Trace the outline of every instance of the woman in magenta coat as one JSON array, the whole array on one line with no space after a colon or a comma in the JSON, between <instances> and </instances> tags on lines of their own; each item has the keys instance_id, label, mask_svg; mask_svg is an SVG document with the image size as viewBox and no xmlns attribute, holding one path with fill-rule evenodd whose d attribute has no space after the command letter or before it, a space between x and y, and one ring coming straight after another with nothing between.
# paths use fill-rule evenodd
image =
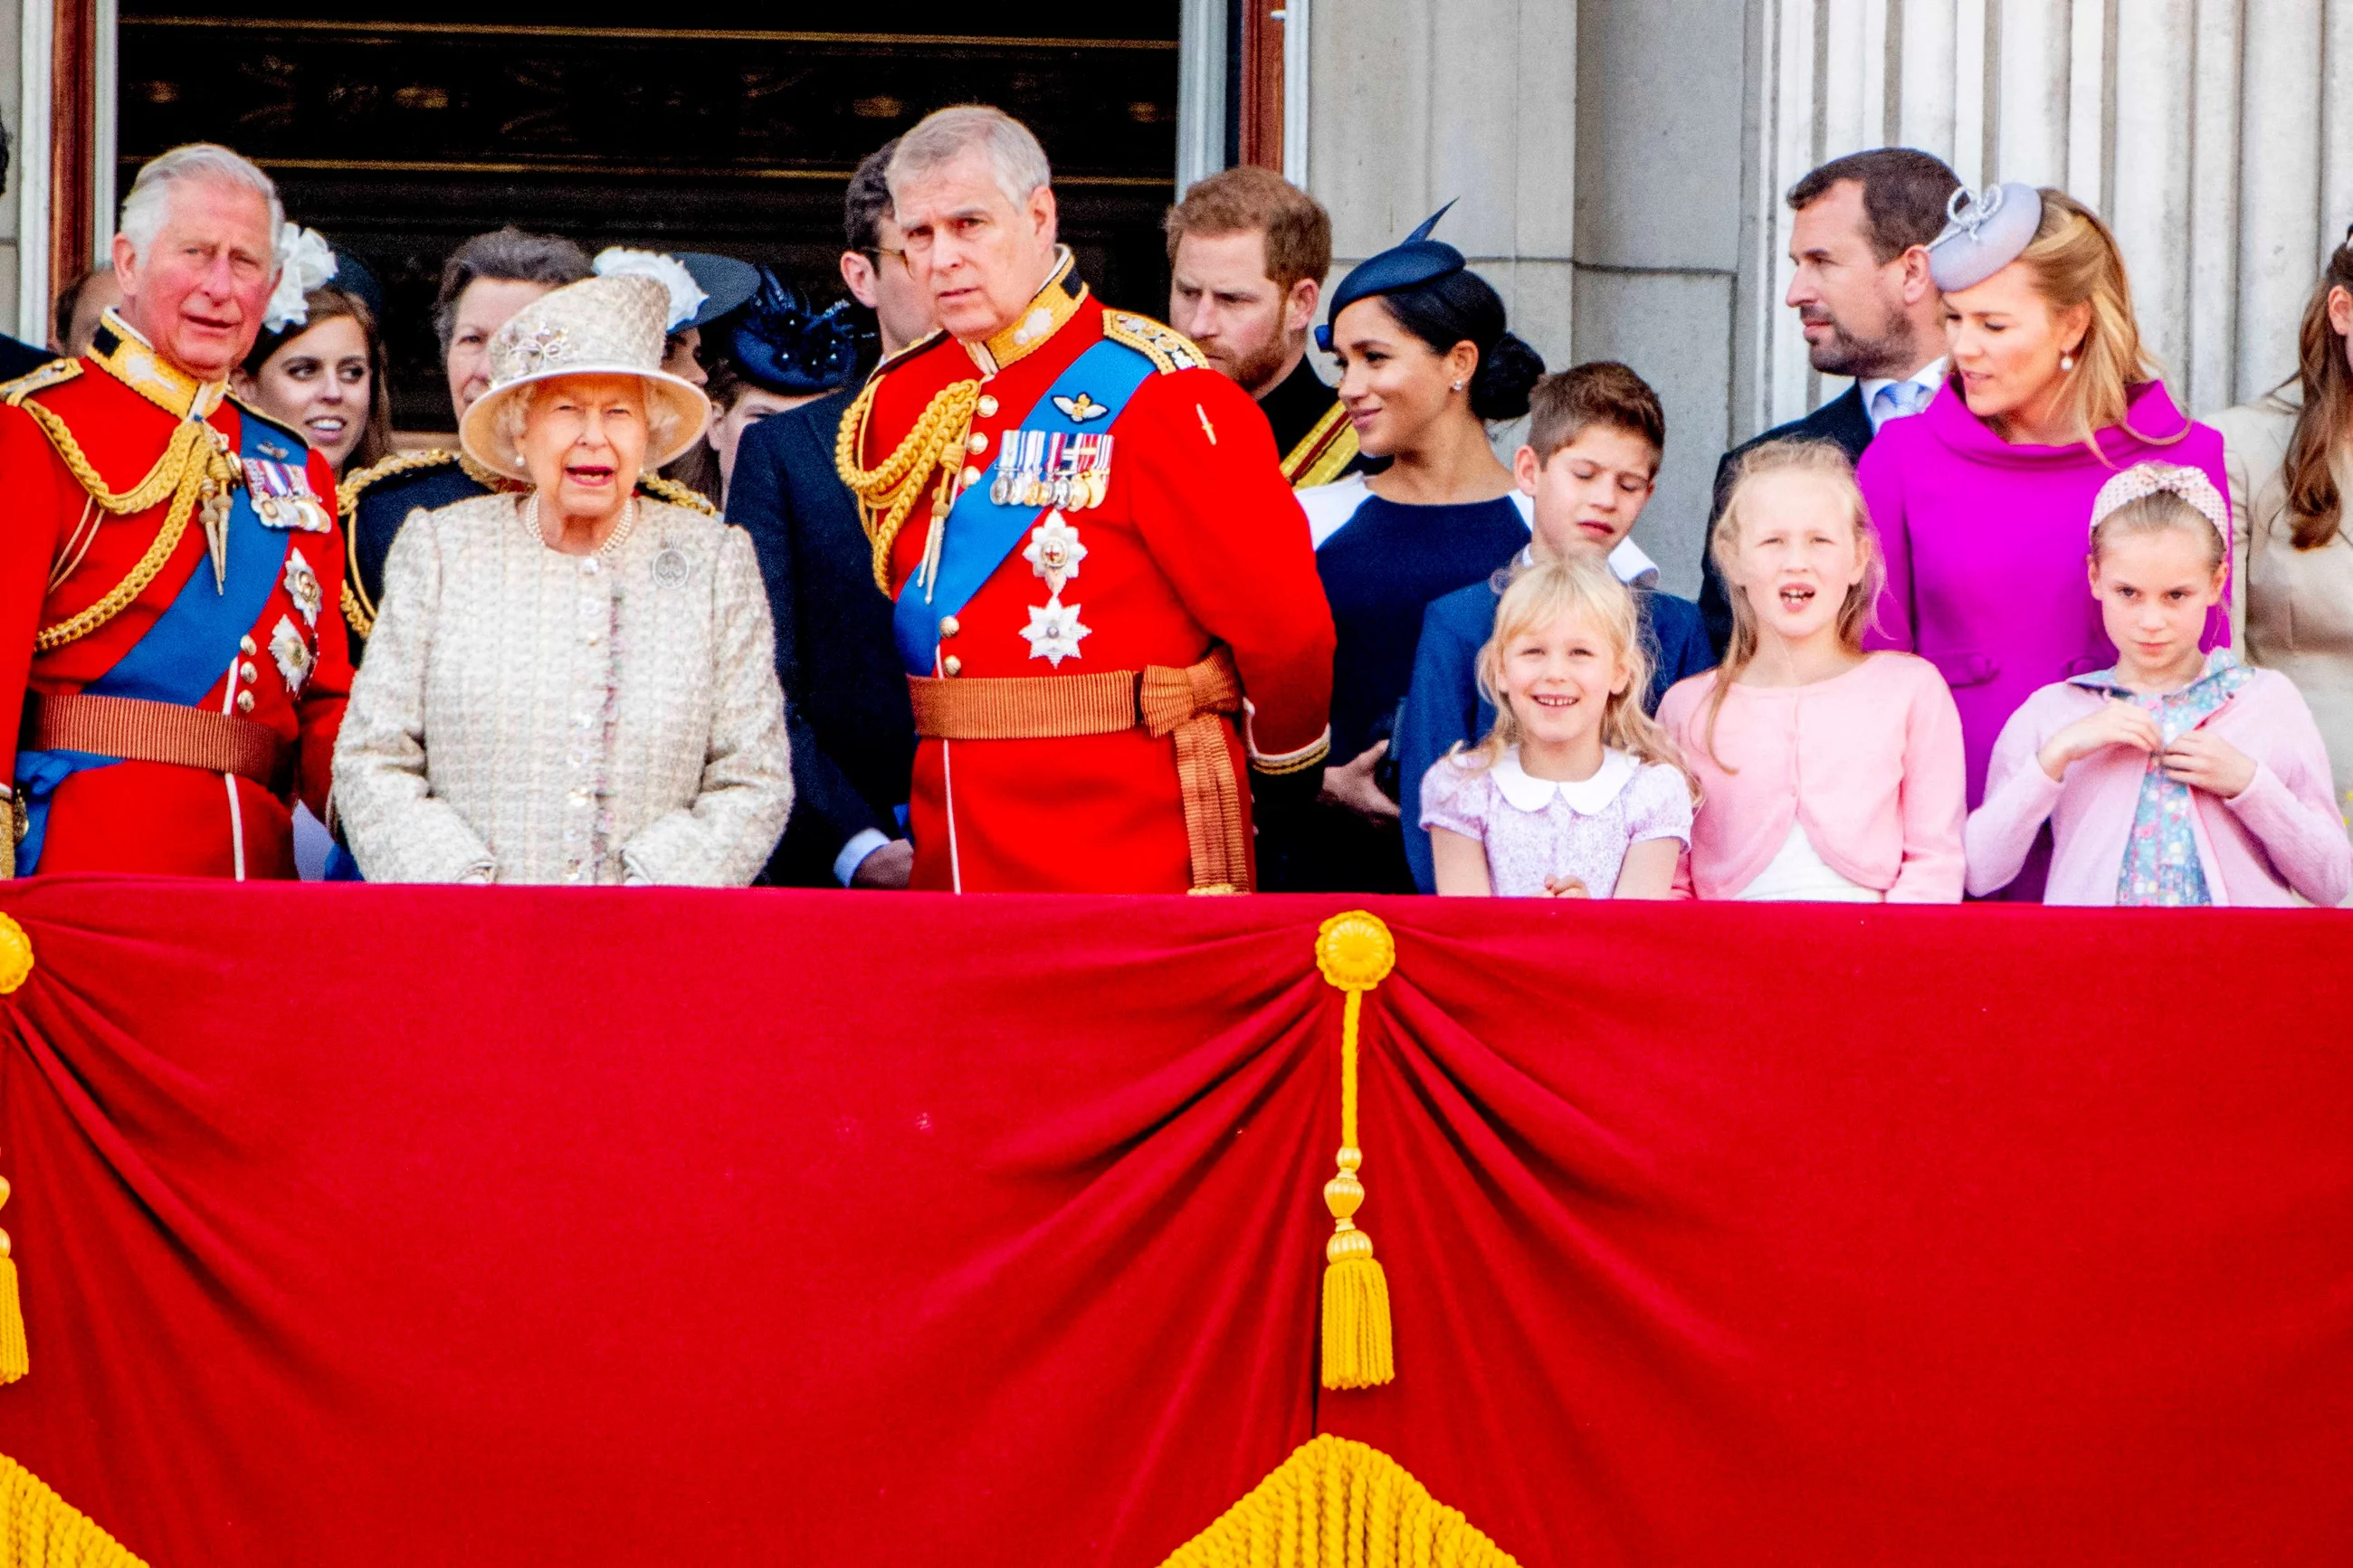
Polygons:
<instances>
[{"instance_id":1,"label":"woman in magenta coat","mask_svg":"<svg viewBox=\"0 0 2353 1568\"><path fill-rule=\"evenodd\" d=\"M1870 646L1911 651L1933 662L1950 686L1963 722L1969 805L1981 803L1989 757L2000 728L2030 694L2051 682L2110 667L2117 658L2088 586L2085 539L2094 500L2114 473L2148 458L2200 468L2227 494L2221 436L2179 412L2143 354L2121 255L2105 224L2063 193L2012 184L1954 200L1955 222L1931 248L1932 270L1945 295L1951 375L1922 416L1890 422L1865 452L1857 471L1888 565ZM2227 603L2210 615L2204 647L2229 641ZM2026 897L2040 896L2040 868L2030 865Z\"/></svg>"}]
</instances>

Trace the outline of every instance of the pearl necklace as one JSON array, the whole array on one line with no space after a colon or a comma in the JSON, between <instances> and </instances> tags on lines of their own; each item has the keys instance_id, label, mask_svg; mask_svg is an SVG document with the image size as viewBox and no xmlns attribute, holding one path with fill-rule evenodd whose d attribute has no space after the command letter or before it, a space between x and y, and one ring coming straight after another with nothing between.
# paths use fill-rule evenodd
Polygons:
<instances>
[{"instance_id":1,"label":"pearl necklace","mask_svg":"<svg viewBox=\"0 0 2353 1568\"><path fill-rule=\"evenodd\" d=\"M638 515L638 500L632 494L625 503L620 520L607 538L593 554L600 557L610 557L617 552L631 534ZM532 535L544 548L550 548L541 527L540 496L535 489L525 500L521 511L522 520Z\"/></svg>"}]
</instances>

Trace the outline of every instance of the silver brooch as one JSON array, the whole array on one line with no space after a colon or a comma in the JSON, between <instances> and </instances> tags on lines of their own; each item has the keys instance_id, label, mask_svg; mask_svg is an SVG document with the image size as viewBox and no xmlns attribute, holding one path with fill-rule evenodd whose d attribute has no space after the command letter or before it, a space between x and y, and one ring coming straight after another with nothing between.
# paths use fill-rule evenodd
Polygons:
<instances>
[{"instance_id":1,"label":"silver brooch","mask_svg":"<svg viewBox=\"0 0 2353 1568\"><path fill-rule=\"evenodd\" d=\"M517 340L513 351L519 374L539 371L560 363L567 356L567 331L560 325L547 324L539 327L528 336Z\"/></svg>"},{"instance_id":2,"label":"silver brooch","mask_svg":"<svg viewBox=\"0 0 2353 1568\"><path fill-rule=\"evenodd\" d=\"M658 586L667 588L681 587L689 579L690 568L683 552L673 546L665 546L657 555L653 563L653 576Z\"/></svg>"},{"instance_id":3,"label":"silver brooch","mask_svg":"<svg viewBox=\"0 0 2353 1568\"><path fill-rule=\"evenodd\" d=\"M290 548L283 575L283 582L290 598L309 626L315 628L320 612L323 607L323 590L316 574L299 550Z\"/></svg>"},{"instance_id":4,"label":"silver brooch","mask_svg":"<svg viewBox=\"0 0 2353 1568\"><path fill-rule=\"evenodd\" d=\"M314 660L311 647L290 617L281 616L273 630L269 644L269 651L290 694L299 695L311 675Z\"/></svg>"}]
</instances>

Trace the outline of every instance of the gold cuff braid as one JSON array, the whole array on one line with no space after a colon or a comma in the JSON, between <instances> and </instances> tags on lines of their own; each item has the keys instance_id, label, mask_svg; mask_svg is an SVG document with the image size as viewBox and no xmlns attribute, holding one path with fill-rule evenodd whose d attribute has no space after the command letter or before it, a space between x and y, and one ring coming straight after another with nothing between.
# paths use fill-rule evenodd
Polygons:
<instances>
[{"instance_id":1,"label":"gold cuff braid","mask_svg":"<svg viewBox=\"0 0 2353 1568\"><path fill-rule=\"evenodd\" d=\"M857 461L865 426L882 377L878 375L868 383L844 414L837 437L836 462L839 477L859 500L861 518L872 547L875 581L886 596L890 593L889 564L892 547L935 470L942 470L934 502L943 509L950 500L981 389L978 379L955 382L934 395L902 442L873 469L861 468Z\"/></svg>"}]
</instances>

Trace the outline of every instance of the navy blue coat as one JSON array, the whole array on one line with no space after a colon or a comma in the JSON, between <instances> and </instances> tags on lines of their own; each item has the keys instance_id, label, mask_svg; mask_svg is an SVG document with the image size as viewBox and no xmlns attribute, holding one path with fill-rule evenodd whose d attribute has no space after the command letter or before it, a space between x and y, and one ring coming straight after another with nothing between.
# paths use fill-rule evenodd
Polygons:
<instances>
[{"instance_id":1,"label":"navy blue coat","mask_svg":"<svg viewBox=\"0 0 2353 1568\"><path fill-rule=\"evenodd\" d=\"M776 630L777 671L785 691L796 798L786 829L768 868L768 881L783 885L837 888L833 862L850 839L870 827L895 839L906 836L898 813L908 798L915 741L906 678L892 637L891 603L873 582L871 551L853 499L835 472L835 435L853 393L848 389L758 422L742 437L729 489L726 520L751 534L770 600Z\"/></svg>"},{"instance_id":2,"label":"navy blue coat","mask_svg":"<svg viewBox=\"0 0 2353 1568\"><path fill-rule=\"evenodd\" d=\"M488 488L467 474L453 453L444 460L408 468L365 483L343 524L347 533L347 573L355 579L365 605L380 607L385 562L396 536L409 515L419 509L430 510L490 493ZM364 657L365 639L355 624L350 627L350 658L355 668Z\"/></svg>"},{"instance_id":3,"label":"navy blue coat","mask_svg":"<svg viewBox=\"0 0 2353 1568\"><path fill-rule=\"evenodd\" d=\"M1846 393L1799 419L1774 427L1727 452L1720 461L1709 521L1709 537L1725 504L1739 459L1751 449L1768 441L1787 439L1827 440L1839 446L1856 462L1875 435L1857 382ZM1729 641L1732 626L1731 606L1725 582L1704 542L1703 559L1704 581L1698 604L1717 661L1721 659Z\"/></svg>"},{"instance_id":4,"label":"navy blue coat","mask_svg":"<svg viewBox=\"0 0 2353 1568\"><path fill-rule=\"evenodd\" d=\"M1499 595L1493 579L1443 595L1429 604L1424 615L1411 682L1393 743L1398 758L1400 806L1407 856L1416 884L1422 893L1436 892L1430 834L1419 825L1419 795L1424 774L1456 744L1476 744L1494 724L1495 710L1477 689L1477 655L1492 635ZM1643 707L1653 713L1667 690L1679 680L1715 667L1699 608L1689 600L1638 586L1632 590L1641 618L1641 635L1653 664L1653 679Z\"/></svg>"}]
</instances>

